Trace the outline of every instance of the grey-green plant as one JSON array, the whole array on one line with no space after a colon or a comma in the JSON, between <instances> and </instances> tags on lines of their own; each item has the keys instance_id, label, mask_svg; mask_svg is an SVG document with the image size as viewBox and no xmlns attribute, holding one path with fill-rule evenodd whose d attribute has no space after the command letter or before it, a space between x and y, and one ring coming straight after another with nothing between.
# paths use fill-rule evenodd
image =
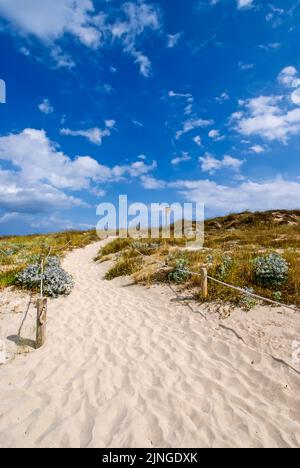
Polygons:
<instances>
[{"instance_id":1,"label":"grey-green plant","mask_svg":"<svg viewBox=\"0 0 300 468\"><path fill-rule=\"evenodd\" d=\"M275 293L274 291L273 297L274 295L274 300L278 302L280 302L282 299L282 292L280 291L276 291Z\"/></svg>"},{"instance_id":2,"label":"grey-green plant","mask_svg":"<svg viewBox=\"0 0 300 468\"><path fill-rule=\"evenodd\" d=\"M50 257L47 261L43 273L41 270L41 265L37 263L30 265L17 275L16 280L16 285L28 290L39 291L41 280L43 277L43 290L45 295L53 297L57 297L61 295L69 295L74 287L74 281L72 276L62 269L59 257Z\"/></svg>"},{"instance_id":3,"label":"grey-green plant","mask_svg":"<svg viewBox=\"0 0 300 468\"><path fill-rule=\"evenodd\" d=\"M240 300L239 301L239 306L243 308L244 310L248 311L252 310L257 304L258 302L254 297L244 294L246 295L241 296ZM246 287L244 288L245 292L253 294L254 292L253 288L250 288Z\"/></svg>"},{"instance_id":4,"label":"grey-green plant","mask_svg":"<svg viewBox=\"0 0 300 468\"><path fill-rule=\"evenodd\" d=\"M283 285L287 281L288 277L289 270L289 266L286 260L280 255L276 253L263 256L256 257L253 261L255 282L259 285L266 287L278 287Z\"/></svg>"},{"instance_id":5,"label":"grey-green plant","mask_svg":"<svg viewBox=\"0 0 300 468\"><path fill-rule=\"evenodd\" d=\"M218 275L220 279L226 279L226 278L230 272L231 269L233 265L233 259L232 257L228 255L224 255L222 258L222 261L218 268Z\"/></svg>"},{"instance_id":6,"label":"grey-green plant","mask_svg":"<svg viewBox=\"0 0 300 468\"><path fill-rule=\"evenodd\" d=\"M171 272L169 274L169 280L178 283L182 283L190 278L191 274L188 270L188 263L186 259L178 259L176 260L175 269Z\"/></svg>"}]
</instances>

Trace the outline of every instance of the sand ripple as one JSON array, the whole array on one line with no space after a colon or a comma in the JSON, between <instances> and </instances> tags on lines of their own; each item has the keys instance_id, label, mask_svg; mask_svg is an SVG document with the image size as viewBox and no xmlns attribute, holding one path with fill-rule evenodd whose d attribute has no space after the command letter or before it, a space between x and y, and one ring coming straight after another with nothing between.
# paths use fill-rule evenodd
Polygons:
<instances>
[{"instance_id":1,"label":"sand ripple","mask_svg":"<svg viewBox=\"0 0 300 468\"><path fill-rule=\"evenodd\" d=\"M74 292L68 297L50 301L47 345L27 356L19 356L9 364L0 367L0 447L296 447L300 446L300 376L269 356L271 348L261 349L242 324L238 330L245 343L235 334L220 327L217 320L206 320L198 313L179 303L170 302L174 295L167 287L156 287L149 289L130 285L130 280L103 281L103 274L107 266L95 264L92 260L100 244L95 244L72 253L66 258L64 267L75 277L76 285ZM226 321L232 326L237 323Z\"/></svg>"}]
</instances>

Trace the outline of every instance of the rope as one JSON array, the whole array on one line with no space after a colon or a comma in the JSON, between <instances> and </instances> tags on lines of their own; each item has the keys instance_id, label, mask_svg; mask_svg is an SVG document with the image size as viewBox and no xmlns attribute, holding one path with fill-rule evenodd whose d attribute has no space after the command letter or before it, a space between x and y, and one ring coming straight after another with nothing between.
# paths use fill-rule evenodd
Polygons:
<instances>
[{"instance_id":1,"label":"rope","mask_svg":"<svg viewBox=\"0 0 300 468\"><path fill-rule=\"evenodd\" d=\"M292 310L295 312L300 313L300 309L296 307L278 302L250 292L242 288L223 282L215 278L208 275L207 278L212 281L219 284L232 289L235 290L240 293L269 303ZM187 273L201 277L203 276L200 273L188 270L188 269L184 270L180 269L178 271L183 273ZM139 254L145 258L149 258L150 257L143 254L142 254L139 250L134 247L133 247ZM156 260L157 264L159 264L165 267L165 263L160 262Z\"/></svg>"},{"instance_id":2,"label":"rope","mask_svg":"<svg viewBox=\"0 0 300 468\"><path fill-rule=\"evenodd\" d=\"M300 312L300 310L291 306L280 303L249 292L243 289L226 283L216 279L208 275L207 278L217 283L234 289L243 294L251 296L261 300L269 302L292 310L295 312ZM264 352L265 355L269 357L275 361L280 363L284 365L299 375L300 375L299 371L284 360L277 357L267 352ZM243 342L245 346L247 346L252 349L255 349L245 342L243 338L238 335L235 330L226 327L222 324L218 325L222 328L229 330L234 333L237 337L239 339ZM192 274L202 277L202 275L197 272L193 272L189 270L178 270L186 273L187 271ZM133 247L141 256L145 258L150 258L147 256L142 253L137 249ZM160 264L161 266L165 266L165 263L155 260L157 264ZM176 291L171 288L173 292L177 295ZM201 312L201 316L207 319ZM189 303L189 307L191 308L192 312L193 310ZM170 282L169 285L171 287Z\"/></svg>"}]
</instances>

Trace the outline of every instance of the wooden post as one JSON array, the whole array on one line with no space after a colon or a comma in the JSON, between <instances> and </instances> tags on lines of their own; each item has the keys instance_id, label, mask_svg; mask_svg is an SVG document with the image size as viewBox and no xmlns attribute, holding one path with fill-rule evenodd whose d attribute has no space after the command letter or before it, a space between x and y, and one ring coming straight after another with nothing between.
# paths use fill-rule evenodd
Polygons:
<instances>
[{"instance_id":1,"label":"wooden post","mask_svg":"<svg viewBox=\"0 0 300 468\"><path fill-rule=\"evenodd\" d=\"M201 267L201 294L203 299L206 299L208 296L208 275L207 270L204 266L202 269Z\"/></svg>"},{"instance_id":2,"label":"wooden post","mask_svg":"<svg viewBox=\"0 0 300 468\"><path fill-rule=\"evenodd\" d=\"M37 299L37 314L36 335L36 349L37 349L41 348L44 344L46 340L46 332L47 310L47 298Z\"/></svg>"}]
</instances>

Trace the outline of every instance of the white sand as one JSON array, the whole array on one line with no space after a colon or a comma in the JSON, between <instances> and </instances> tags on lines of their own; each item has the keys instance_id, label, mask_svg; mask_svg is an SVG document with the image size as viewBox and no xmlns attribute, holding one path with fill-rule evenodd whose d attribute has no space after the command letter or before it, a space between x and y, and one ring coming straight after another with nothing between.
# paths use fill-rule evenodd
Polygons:
<instances>
[{"instance_id":1,"label":"white sand","mask_svg":"<svg viewBox=\"0 0 300 468\"><path fill-rule=\"evenodd\" d=\"M0 447L300 447L300 375L284 364L271 358L271 354L285 361L300 371L300 366L292 361L291 341L300 339L300 317L285 310L260 308L248 315L237 311L229 320L219 321L214 314L209 314L195 304L191 308L173 300L176 295L167 287L155 287L148 289L133 285L129 279L120 279L109 282L102 280L107 264L97 265L92 260L101 244L95 244L69 254L63 266L74 276L76 283L75 291L68 297L49 301L48 338L45 347L28 355L15 356L13 360L0 367ZM23 316L27 295L7 291L0 294L0 339L16 334ZM26 338L34 338L34 309L31 308L21 335ZM18 347L8 338L7 342L11 353Z\"/></svg>"}]
</instances>

